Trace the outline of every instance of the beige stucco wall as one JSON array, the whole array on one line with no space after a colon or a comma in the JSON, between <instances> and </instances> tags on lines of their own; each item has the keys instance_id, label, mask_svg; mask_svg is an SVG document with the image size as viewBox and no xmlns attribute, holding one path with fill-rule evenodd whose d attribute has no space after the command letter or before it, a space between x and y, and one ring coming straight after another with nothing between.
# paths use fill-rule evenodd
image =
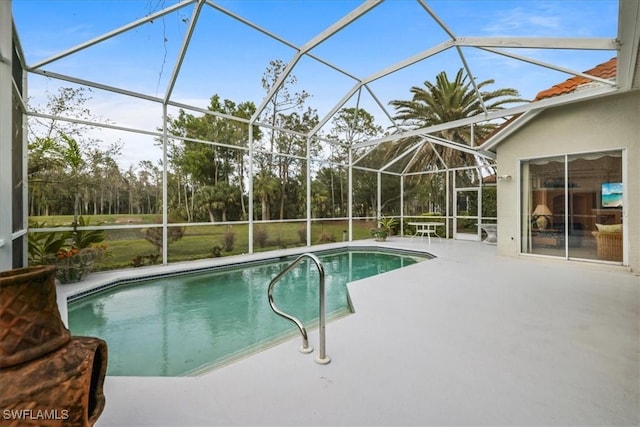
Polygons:
<instances>
[{"instance_id":1,"label":"beige stucco wall","mask_svg":"<svg viewBox=\"0 0 640 427\"><path fill-rule=\"evenodd\" d=\"M583 152L610 149L626 149L626 170L625 191L627 196L626 215L624 219L626 236L628 237L627 254L628 265L635 271L640 271L640 91L619 95L615 95L549 109L538 115L499 144L496 148L498 168L498 175L512 175L512 181L498 181L498 254L506 256L518 256L520 252L519 221L518 217L520 192L519 175L519 160L552 155L573 154Z\"/></svg>"}]
</instances>

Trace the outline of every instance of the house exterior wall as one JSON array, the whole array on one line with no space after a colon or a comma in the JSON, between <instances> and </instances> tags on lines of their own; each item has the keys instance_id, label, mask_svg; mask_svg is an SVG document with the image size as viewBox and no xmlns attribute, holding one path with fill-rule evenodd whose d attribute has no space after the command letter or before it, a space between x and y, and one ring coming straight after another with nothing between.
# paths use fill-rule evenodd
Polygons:
<instances>
[{"instance_id":1,"label":"house exterior wall","mask_svg":"<svg viewBox=\"0 0 640 427\"><path fill-rule=\"evenodd\" d=\"M496 147L498 175L510 175L514 178L509 181L498 181L497 201L498 215L498 254L505 256L518 256L520 252L519 208L520 202L519 161L523 159L614 149L626 149L625 185L626 201L624 224L628 238L627 253L628 265L635 271L640 270L640 90L552 108L542 112L509 136Z\"/></svg>"}]
</instances>

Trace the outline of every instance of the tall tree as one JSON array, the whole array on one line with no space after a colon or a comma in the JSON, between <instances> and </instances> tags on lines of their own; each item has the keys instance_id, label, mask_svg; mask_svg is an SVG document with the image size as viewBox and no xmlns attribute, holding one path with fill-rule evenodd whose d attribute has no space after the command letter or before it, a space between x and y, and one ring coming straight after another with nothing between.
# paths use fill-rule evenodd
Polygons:
<instances>
[{"instance_id":1,"label":"tall tree","mask_svg":"<svg viewBox=\"0 0 640 427\"><path fill-rule=\"evenodd\" d=\"M261 121L269 124L270 128L267 132L267 141L263 141L261 149L263 154L257 156L257 163L259 170L268 170L269 174L277 176L279 188L279 218L283 219L287 216L296 214L296 212L286 212L288 187L290 181L301 181L299 176L292 176L293 172L303 173L303 167L296 168L297 161L291 157L279 156L275 152L305 157L306 153L306 137L299 135L307 133L319 122L317 112L313 109L305 108L305 102L311 95L304 90L295 92L294 88L297 83L297 77L292 74L287 75L276 88L287 65L281 59L271 60L262 78L262 85L266 92L272 94L265 108L261 113ZM273 200L276 194L274 188L269 185L264 185L267 174L259 178L262 190L272 190L267 196L263 191L261 196L262 206L266 207L263 196ZM299 133L284 132L277 129L288 129ZM263 210L262 217L267 216Z\"/></svg>"},{"instance_id":2,"label":"tall tree","mask_svg":"<svg viewBox=\"0 0 640 427\"><path fill-rule=\"evenodd\" d=\"M339 142L330 144L330 161L345 165L348 161L348 150L353 144L382 136L383 132L382 127L376 124L374 116L364 109L358 108L342 108L334 117L331 122L332 127L329 133L329 138ZM341 217L346 215L347 207L346 193L345 186L347 173L345 167L340 166L329 168L329 173L330 181L329 186L331 193L331 207L332 215L335 216L337 212L334 179L337 177L339 184L339 209Z\"/></svg>"},{"instance_id":3,"label":"tall tree","mask_svg":"<svg viewBox=\"0 0 640 427\"><path fill-rule=\"evenodd\" d=\"M436 76L435 84L426 80L422 86L413 86L410 91L413 97L409 100L394 100L389 103L398 111L395 118L401 121L400 128L408 130L426 127L475 116L484 112L483 103L487 111L501 110L506 104L527 102L520 98L517 89L507 88L492 90L482 90L495 82L492 78L476 84L482 100L480 100L468 76L461 68L451 81L444 70ZM421 147L418 155L414 157L410 168L417 170L433 169L442 167L438 157L442 158L448 167L475 165L476 161L473 155L453 148L425 143ZM435 132L433 135L455 142L470 145L472 140L472 131L474 140L483 140L497 125L493 123L476 124L473 129L469 126ZM388 152L388 158L394 158L420 139L415 137L401 140Z\"/></svg>"},{"instance_id":4,"label":"tall tree","mask_svg":"<svg viewBox=\"0 0 640 427\"><path fill-rule=\"evenodd\" d=\"M30 193L29 202L29 211L31 215L46 214L74 214L75 218L84 213L88 213L92 200L95 212L97 194L103 192L105 187L114 185L106 176L95 176L109 163L112 168L119 169L114 157L120 154L120 143L114 143L105 148L102 142L87 136L89 127L74 121L60 120L56 117L69 117L86 121L95 121L96 119L86 106L90 90L84 89L60 88L56 94L50 94L45 108L34 106L33 110L55 118L51 119L32 118L29 122L29 159L28 173Z\"/></svg>"},{"instance_id":5,"label":"tall tree","mask_svg":"<svg viewBox=\"0 0 640 427\"><path fill-rule=\"evenodd\" d=\"M319 120L316 110L309 108L301 114L294 112L287 115L279 115L280 126L298 133L282 132L278 132L277 140L278 153L285 153L302 157L306 156L307 146L307 138L300 135L309 133ZM304 170L299 160L291 157L283 156L278 156L277 159L278 176L280 187L279 219L284 219L286 215L285 211L286 199L289 192L287 188L291 180L298 181ZM288 212L293 216L297 212ZM313 146L311 150L316 149Z\"/></svg>"},{"instance_id":6,"label":"tall tree","mask_svg":"<svg viewBox=\"0 0 640 427\"><path fill-rule=\"evenodd\" d=\"M184 212L188 221L200 218L208 218L211 222L216 216L214 206L221 206L221 200L226 198L225 194L230 191L239 195L234 201L241 205L242 215L246 217L246 209L244 201L245 149L248 142L248 124L217 115L207 114L197 117L181 110L178 117L169 122L170 133L199 141L186 140L180 143L172 142L170 148L170 159L173 179L177 186L177 194L170 199L172 203L178 203L182 206L177 212ZM208 110L247 119L255 113L255 105L250 102L236 103L227 99L222 100L217 94L210 98ZM226 217L230 207L228 200L224 205L224 209L220 210L221 216ZM255 126L253 130L255 136L260 137L259 129ZM197 201L201 206L194 206Z\"/></svg>"},{"instance_id":7,"label":"tall tree","mask_svg":"<svg viewBox=\"0 0 640 427\"><path fill-rule=\"evenodd\" d=\"M137 183L138 187L138 191L146 207L142 208L141 211L148 213L157 213L161 206L162 188L162 172L159 166L147 160L139 161L139 167Z\"/></svg>"},{"instance_id":8,"label":"tall tree","mask_svg":"<svg viewBox=\"0 0 640 427\"><path fill-rule=\"evenodd\" d=\"M63 134L62 133L61 137L65 143L61 152L63 159L68 167L68 173L69 180L68 185L64 187L70 189L73 200L73 224L74 230L72 238L72 243L75 247L77 240L77 230L79 213L80 195L80 175L85 167L86 164L83 158L80 147L75 139Z\"/></svg>"},{"instance_id":9,"label":"tall tree","mask_svg":"<svg viewBox=\"0 0 640 427\"><path fill-rule=\"evenodd\" d=\"M254 198L258 197L261 204L261 217L263 221L271 219L270 210L270 202L277 194L278 188L279 186L277 178L267 169L262 169L253 177L253 186Z\"/></svg>"},{"instance_id":10,"label":"tall tree","mask_svg":"<svg viewBox=\"0 0 640 427\"><path fill-rule=\"evenodd\" d=\"M268 102L268 104L261 115L263 120L271 125L271 130L268 134L269 142L269 151L274 152L276 141L276 133L274 129L279 123L279 115L287 114L286 111L298 111L302 109L306 100L311 95L304 91L291 93L292 89L297 83L297 79L295 75L289 74L275 92ZM261 80L262 85L266 92L270 92L286 68L286 64L280 59L276 59L270 61L268 66Z\"/></svg>"},{"instance_id":11,"label":"tall tree","mask_svg":"<svg viewBox=\"0 0 640 427\"><path fill-rule=\"evenodd\" d=\"M29 216L50 215L50 209L54 202L52 197L55 193L56 183L54 177L64 164L60 153L62 149L58 141L53 137L35 137L33 141L28 144L29 159L28 166L29 192Z\"/></svg>"}]
</instances>

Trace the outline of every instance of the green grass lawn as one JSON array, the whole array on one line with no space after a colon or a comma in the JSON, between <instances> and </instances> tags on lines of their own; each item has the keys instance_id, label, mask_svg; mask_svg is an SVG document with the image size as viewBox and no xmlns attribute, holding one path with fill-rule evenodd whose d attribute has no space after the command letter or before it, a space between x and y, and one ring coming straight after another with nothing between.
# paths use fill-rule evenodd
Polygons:
<instances>
[{"instance_id":1,"label":"green grass lawn","mask_svg":"<svg viewBox=\"0 0 640 427\"><path fill-rule=\"evenodd\" d=\"M162 215L153 214L135 215L111 214L104 215L83 215L85 221L89 221L89 225L110 225L133 224L152 224L160 222L162 219ZM73 222L73 215L56 215L52 216L29 216L29 222L36 222L40 224L44 222L48 227L57 226L71 226Z\"/></svg>"},{"instance_id":2,"label":"green grass lawn","mask_svg":"<svg viewBox=\"0 0 640 427\"><path fill-rule=\"evenodd\" d=\"M145 224L157 224L157 216L147 215L101 215L86 217L90 225L140 224L140 228L113 230L107 230L104 243L108 246L107 255L95 266L94 270L107 270L134 267L134 259L143 264L150 263L151 258L157 257L157 250L154 245L144 239L143 233ZM168 245L168 262L175 262L249 253L248 224L237 225L199 225L184 227L184 236ZM298 222L259 224L254 224L254 251L258 252L306 245L306 221ZM311 245L343 240L343 232L348 231L348 221L319 221L311 223ZM51 216L49 217L30 217L30 223L35 222L46 227L57 226L71 226L74 216ZM370 232L373 222L361 221L354 221L353 238L357 240L371 237Z\"/></svg>"}]
</instances>

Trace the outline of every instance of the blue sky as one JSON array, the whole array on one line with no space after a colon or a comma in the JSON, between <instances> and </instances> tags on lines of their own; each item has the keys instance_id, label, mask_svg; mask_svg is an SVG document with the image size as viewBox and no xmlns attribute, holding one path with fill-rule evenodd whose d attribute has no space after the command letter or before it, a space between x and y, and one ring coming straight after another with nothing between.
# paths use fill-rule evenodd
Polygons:
<instances>
[{"instance_id":1,"label":"blue sky","mask_svg":"<svg viewBox=\"0 0 640 427\"><path fill-rule=\"evenodd\" d=\"M173 99L205 108L214 93L237 102L252 101L259 104L265 93L259 81L271 59L290 60L295 53L293 49L242 24L205 4L173 92ZM510 1L460 0L435 0L426 2L456 36L596 37L615 38L617 29L617 0ZM44 67L48 70L156 96L164 96L193 8L191 4L171 14ZM313 54L361 79L447 40L448 36L416 1L388 0L313 50ZM13 0L14 19L27 60L30 65L175 3L167 0ZM216 3L297 46L301 46L362 3L348 0L300 1L242 0ZM515 87L526 99L571 76L466 47L463 51L475 77L480 80L496 79L492 88ZM372 83L370 88L385 106L391 99L408 99L410 87L434 80L436 74L444 70L452 77L462 65L456 52L452 49ZM308 105L318 109L321 118L356 82L310 58L304 58L293 71L298 80L297 90L304 89L312 95ZM112 123L152 130L161 125L159 106L94 90L91 111ZM516 53L581 71L588 69L615 56L615 52L555 51L520 49ZM33 103L41 102L43 95L70 84L32 75L28 84ZM389 124L366 93L361 102L384 126ZM153 146L151 138L139 143Z\"/></svg>"}]
</instances>

